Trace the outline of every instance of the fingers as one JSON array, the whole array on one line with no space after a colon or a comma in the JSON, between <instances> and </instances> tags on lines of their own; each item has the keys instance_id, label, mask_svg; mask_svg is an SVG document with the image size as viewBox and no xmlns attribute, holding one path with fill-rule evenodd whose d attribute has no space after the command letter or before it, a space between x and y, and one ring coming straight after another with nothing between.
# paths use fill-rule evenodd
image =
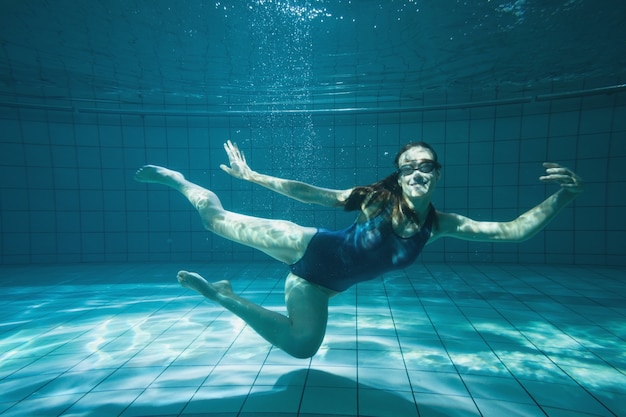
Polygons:
<instances>
[{"instance_id":1,"label":"fingers","mask_svg":"<svg viewBox=\"0 0 626 417\"><path fill-rule=\"evenodd\" d=\"M542 176L538 179L545 182L558 181L564 182L569 181L572 177L568 175L562 175L552 174L550 175Z\"/></svg>"},{"instance_id":2,"label":"fingers","mask_svg":"<svg viewBox=\"0 0 626 417\"><path fill-rule=\"evenodd\" d=\"M231 159L232 160L237 148L230 140L226 140L228 141L223 145L226 152L230 160Z\"/></svg>"},{"instance_id":3,"label":"fingers","mask_svg":"<svg viewBox=\"0 0 626 417\"><path fill-rule=\"evenodd\" d=\"M547 162L542 165L546 168L546 175L539 177L540 181L545 182L554 182L571 192L577 193L582 191L584 187L584 183L581 178L569 169L558 164L549 162Z\"/></svg>"},{"instance_id":4,"label":"fingers","mask_svg":"<svg viewBox=\"0 0 626 417\"><path fill-rule=\"evenodd\" d=\"M542 163L546 170L546 175L540 177L540 180L545 181L551 181L566 180L574 174L568 169L558 164L549 162Z\"/></svg>"},{"instance_id":5,"label":"fingers","mask_svg":"<svg viewBox=\"0 0 626 417\"><path fill-rule=\"evenodd\" d=\"M545 169L546 167L546 173L550 174L554 173L555 174L561 173L572 172L567 168L562 166L556 163L548 162L544 162L543 165Z\"/></svg>"},{"instance_id":6,"label":"fingers","mask_svg":"<svg viewBox=\"0 0 626 417\"><path fill-rule=\"evenodd\" d=\"M247 164L244 154L239 149L236 144L229 140L227 140L223 145L229 159L229 163L220 165L221 170L234 177L242 179L246 179L250 177L251 171Z\"/></svg>"},{"instance_id":7,"label":"fingers","mask_svg":"<svg viewBox=\"0 0 626 417\"><path fill-rule=\"evenodd\" d=\"M550 162L544 162L542 165L546 168L557 168L562 166L556 163Z\"/></svg>"},{"instance_id":8,"label":"fingers","mask_svg":"<svg viewBox=\"0 0 626 417\"><path fill-rule=\"evenodd\" d=\"M236 144L236 143L231 142L231 140L227 140L227 141L228 142L224 143L224 148L228 156L231 161L240 161L238 160L245 162L246 160L244 155L242 151L241 152Z\"/></svg>"},{"instance_id":9,"label":"fingers","mask_svg":"<svg viewBox=\"0 0 626 417\"><path fill-rule=\"evenodd\" d=\"M228 154L232 154L235 155L239 153L239 150L237 145L230 140L227 140L226 144L225 142L224 144L224 148Z\"/></svg>"}]
</instances>

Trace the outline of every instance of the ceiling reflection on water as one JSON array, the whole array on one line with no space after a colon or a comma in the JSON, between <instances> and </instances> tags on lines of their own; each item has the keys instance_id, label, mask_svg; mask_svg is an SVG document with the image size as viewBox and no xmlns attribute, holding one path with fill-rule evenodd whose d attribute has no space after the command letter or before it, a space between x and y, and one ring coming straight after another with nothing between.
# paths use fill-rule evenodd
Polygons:
<instances>
[{"instance_id":1,"label":"ceiling reflection on water","mask_svg":"<svg viewBox=\"0 0 626 417\"><path fill-rule=\"evenodd\" d=\"M387 108L413 108L426 105L474 102L493 99L509 99L623 84L626 52L625 11L621 1L596 2L577 0L542 2L528 0L467 2L452 0L426 3L414 1L288 1L252 0L237 2L182 2L175 5L108 0L85 3L32 1L28 2L4 2L0 8L0 69L6 75L0 78L0 101L23 105L35 104L105 111L123 106L128 110L144 107L143 111L164 109L195 112L326 110L371 107L383 111Z\"/></svg>"}]
</instances>

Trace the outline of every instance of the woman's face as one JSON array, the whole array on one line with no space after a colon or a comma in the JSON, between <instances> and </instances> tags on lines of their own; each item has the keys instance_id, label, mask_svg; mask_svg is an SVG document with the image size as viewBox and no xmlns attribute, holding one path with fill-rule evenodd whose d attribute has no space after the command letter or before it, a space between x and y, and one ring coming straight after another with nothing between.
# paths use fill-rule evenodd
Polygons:
<instances>
[{"instance_id":1,"label":"woman's face","mask_svg":"<svg viewBox=\"0 0 626 417\"><path fill-rule=\"evenodd\" d=\"M410 200L425 198L429 198L434 191L440 176L440 172L437 165L434 161L434 156L429 150L420 146L416 146L409 149L399 156L398 163L400 173L398 181L403 190L403 194Z\"/></svg>"}]
</instances>

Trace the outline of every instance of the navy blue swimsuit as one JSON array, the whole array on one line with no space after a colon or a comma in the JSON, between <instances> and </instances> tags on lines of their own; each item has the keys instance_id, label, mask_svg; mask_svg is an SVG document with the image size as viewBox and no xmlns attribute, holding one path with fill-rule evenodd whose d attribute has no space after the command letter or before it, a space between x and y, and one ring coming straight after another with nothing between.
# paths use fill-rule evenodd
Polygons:
<instances>
[{"instance_id":1,"label":"navy blue swimsuit","mask_svg":"<svg viewBox=\"0 0 626 417\"><path fill-rule=\"evenodd\" d=\"M435 209L431 206L425 223L415 235L404 239L394 232L391 217L391 204L387 208L364 222L356 222L347 228L339 231L332 231L320 228L311 240L303 257L289 268L294 274L308 281L338 292L345 290L356 283L372 279L385 272L406 267L416 260L430 236Z\"/></svg>"}]
</instances>

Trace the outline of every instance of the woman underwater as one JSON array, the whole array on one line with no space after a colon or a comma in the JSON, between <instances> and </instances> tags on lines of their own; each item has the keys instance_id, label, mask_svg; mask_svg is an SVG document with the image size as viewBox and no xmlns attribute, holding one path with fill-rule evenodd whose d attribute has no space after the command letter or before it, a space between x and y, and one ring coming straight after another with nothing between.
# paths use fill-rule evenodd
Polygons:
<instances>
[{"instance_id":1,"label":"woman underwater","mask_svg":"<svg viewBox=\"0 0 626 417\"><path fill-rule=\"evenodd\" d=\"M153 165L144 166L135 175L136 181L166 185L182 193L197 210L206 229L225 238L257 249L290 266L285 285L286 316L266 309L234 294L228 280L210 283L194 272L180 271L177 276L179 283L218 303L238 316L269 342L296 358L309 358L317 352L324 338L328 316L328 299L356 283L373 278L391 270L408 266L416 259L425 245L443 237L486 242L520 242L530 238L542 229L583 190L583 180L569 169L553 163L543 163L547 173L539 180L560 184L560 189L535 207L509 222L478 221L456 214L436 211L430 201L442 172L435 150L425 142L412 142L401 148L395 159L396 171L377 183L343 190L326 189L296 181L269 176L253 171L236 145L229 141L224 145L231 166L221 165L223 170L234 177L252 182L299 201L359 212L355 223L343 230L337 231L301 226L288 221L258 218L227 211L214 193L187 180L181 173Z\"/></svg>"}]
</instances>

